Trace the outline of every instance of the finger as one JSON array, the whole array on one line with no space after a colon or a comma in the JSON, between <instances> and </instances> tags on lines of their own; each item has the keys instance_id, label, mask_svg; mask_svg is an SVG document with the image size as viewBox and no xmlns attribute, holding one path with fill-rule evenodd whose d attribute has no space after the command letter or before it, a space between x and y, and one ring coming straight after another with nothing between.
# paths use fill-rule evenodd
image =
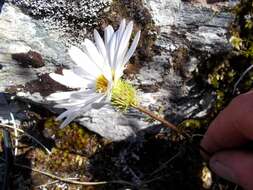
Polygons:
<instances>
[{"instance_id":1,"label":"finger","mask_svg":"<svg viewBox=\"0 0 253 190\"><path fill-rule=\"evenodd\" d=\"M240 185L241 186L246 190L252 190L253 188L252 172L253 170L253 154L252 152L234 151L230 150L232 151L223 151L215 154L211 159L209 163L212 170L218 175L230 181Z\"/></svg>"},{"instance_id":2,"label":"finger","mask_svg":"<svg viewBox=\"0 0 253 190\"><path fill-rule=\"evenodd\" d=\"M221 150L231 148L238 147L253 140L253 90L251 92L241 95L236 98L230 103L228 107L223 110L211 124L208 129L201 143L201 146L211 153Z\"/></svg>"}]
</instances>

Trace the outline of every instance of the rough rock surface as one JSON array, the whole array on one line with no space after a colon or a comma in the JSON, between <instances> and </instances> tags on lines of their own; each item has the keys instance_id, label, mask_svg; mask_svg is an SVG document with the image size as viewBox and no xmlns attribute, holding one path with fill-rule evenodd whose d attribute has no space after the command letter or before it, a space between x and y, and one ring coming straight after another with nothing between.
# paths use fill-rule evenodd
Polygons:
<instances>
[{"instance_id":1,"label":"rough rock surface","mask_svg":"<svg viewBox=\"0 0 253 190\"><path fill-rule=\"evenodd\" d=\"M194 80L193 73L197 71L198 66L205 63L206 58L214 55L218 53L228 51L230 47L226 36L229 24L233 20L233 16L225 8L215 12L212 7L201 6L178 0L165 0L161 1L151 0L145 0L145 5L150 11L156 24L160 31L154 49L155 54L152 61L144 63L139 72L131 82L140 88L139 93L143 105L148 107L153 111L162 111L173 122L178 123L187 118L205 116L212 103L212 95L210 90L198 88L197 81ZM56 88L52 81L48 80L47 73L53 72L60 67L72 67L72 63L69 57L66 53L66 41L69 41L67 36L62 37L61 33L57 30L45 30L45 24L41 18L37 20L26 15L16 6L9 4L5 4L0 19L0 38L1 42L0 47L0 64L3 66L0 70L0 92L10 93L14 93L20 98L27 101L31 104L35 103L45 107L52 106L43 99L48 94L45 89L53 91L62 90L60 86ZM122 140L129 136L134 135L137 131L151 125L144 121L143 115L131 111L125 114L119 113L111 109L102 108L104 110L92 110L79 120L81 124L107 138L114 140ZM11 59L11 53L27 52L30 50L35 51L40 53L45 61L45 66L40 68L23 68L15 61ZM25 3L30 1L21 1L18 5L24 8ZM77 35L75 38L78 42L83 38ZM0 113L5 111L0 107ZM45 7L40 10L44 11Z\"/></svg>"},{"instance_id":2,"label":"rough rock surface","mask_svg":"<svg viewBox=\"0 0 253 190\"><path fill-rule=\"evenodd\" d=\"M41 19L46 27L50 29L50 31L55 31L60 35L65 37L65 40L73 42L79 38L84 38L86 35L86 27L90 27L96 25L96 20L103 12L102 10L107 7L110 1L108 0L75 0L71 1L59 0L50 0L46 1L42 0L29 0L31 1L23 0L11 0L11 2L19 7L26 13L37 19Z\"/></svg>"},{"instance_id":3,"label":"rough rock surface","mask_svg":"<svg viewBox=\"0 0 253 190\"><path fill-rule=\"evenodd\" d=\"M153 16L155 23L160 29L160 33L156 42L156 47L160 54L155 55L153 62L148 64L149 67L152 66L152 70L156 71L154 77L155 79L153 84L157 83L161 83L160 89L157 93L159 98L156 104L163 106L166 113L170 120L176 123L188 118L204 117L212 106L213 99L211 89L198 88L198 81L195 81L193 74L198 72L198 67L205 63L207 59L218 54L228 52L231 48L227 38L228 32L228 28L234 18L232 14L228 11L229 3L218 3L214 9L215 4L210 5L206 4L183 2L179 0L165 1L145 0L145 4Z\"/></svg>"}]
</instances>

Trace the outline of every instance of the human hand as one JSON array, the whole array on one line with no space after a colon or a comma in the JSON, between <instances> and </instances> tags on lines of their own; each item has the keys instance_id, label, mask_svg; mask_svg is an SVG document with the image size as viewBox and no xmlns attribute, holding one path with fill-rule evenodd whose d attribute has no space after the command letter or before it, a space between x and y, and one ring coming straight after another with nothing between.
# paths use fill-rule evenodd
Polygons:
<instances>
[{"instance_id":1,"label":"human hand","mask_svg":"<svg viewBox=\"0 0 253 190\"><path fill-rule=\"evenodd\" d=\"M253 149L245 149L246 145L253 142L253 91L246 93L241 95L237 97L230 103L228 107L223 110L211 124L208 129L200 145L212 155L209 161L210 166L213 171L220 176L228 180L240 185L247 190L253 190Z\"/></svg>"}]
</instances>

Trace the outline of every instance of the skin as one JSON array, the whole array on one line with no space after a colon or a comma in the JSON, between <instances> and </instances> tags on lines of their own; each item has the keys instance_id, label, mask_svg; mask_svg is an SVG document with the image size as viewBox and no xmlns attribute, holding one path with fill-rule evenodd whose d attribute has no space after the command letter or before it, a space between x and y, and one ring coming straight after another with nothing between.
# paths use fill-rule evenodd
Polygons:
<instances>
[{"instance_id":1,"label":"skin","mask_svg":"<svg viewBox=\"0 0 253 190\"><path fill-rule=\"evenodd\" d=\"M241 186L246 190L253 190L253 145L250 149L248 144L253 144L253 91L250 91L235 98L217 117L211 124L208 129L200 145L212 155L209 160L210 167L214 172L220 176ZM206 159L207 157L205 154L204 156Z\"/></svg>"}]
</instances>

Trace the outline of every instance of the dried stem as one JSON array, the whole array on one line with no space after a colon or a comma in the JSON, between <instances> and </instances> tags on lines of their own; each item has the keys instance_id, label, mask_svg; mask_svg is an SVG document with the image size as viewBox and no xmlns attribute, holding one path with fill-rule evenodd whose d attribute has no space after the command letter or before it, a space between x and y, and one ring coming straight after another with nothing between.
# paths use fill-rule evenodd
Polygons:
<instances>
[{"instance_id":1,"label":"dried stem","mask_svg":"<svg viewBox=\"0 0 253 190\"><path fill-rule=\"evenodd\" d=\"M136 186L134 184L127 181L121 180L108 181L94 182L89 182L79 181L68 178L63 178L55 175L48 172L37 170L39 169L32 168L26 165L15 163L14 165L18 167L19 167L33 171L47 176L53 179L68 183L80 185L89 186L100 185L104 185L110 183L120 184L132 186Z\"/></svg>"},{"instance_id":2,"label":"dried stem","mask_svg":"<svg viewBox=\"0 0 253 190\"><path fill-rule=\"evenodd\" d=\"M152 118L156 120L162 122L160 123L164 124L164 126L169 128L175 131L181 135L182 135L187 138L191 138L192 137L188 134L184 132L180 131L179 130L176 126L163 118L144 108L140 106L136 105L132 105L132 108L134 108L141 112L146 114ZM199 146L198 148L209 157L211 156L211 155L205 148L200 145Z\"/></svg>"},{"instance_id":3,"label":"dried stem","mask_svg":"<svg viewBox=\"0 0 253 190\"><path fill-rule=\"evenodd\" d=\"M67 178L63 178L47 172L38 170L39 169L32 168L28 166L16 163L15 162L15 166L30 170L31 170L38 173L45 175L53 179L68 183L76 184L81 185L103 185L109 183L105 181L99 182L86 182L78 181Z\"/></svg>"},{"instance_id":4,"label":"dried stem","mask_svg":"<svg viewBox=\"0 0 253 190\"><path fill-rule=\"evenodd\" d=\"M154 119L160 122L165 126L179 133L181 133L176 126L163 118L157 115L143 107L139 106L132 105L132 107L143 113L144 113Z\"/></svg>"}]
</instances>

